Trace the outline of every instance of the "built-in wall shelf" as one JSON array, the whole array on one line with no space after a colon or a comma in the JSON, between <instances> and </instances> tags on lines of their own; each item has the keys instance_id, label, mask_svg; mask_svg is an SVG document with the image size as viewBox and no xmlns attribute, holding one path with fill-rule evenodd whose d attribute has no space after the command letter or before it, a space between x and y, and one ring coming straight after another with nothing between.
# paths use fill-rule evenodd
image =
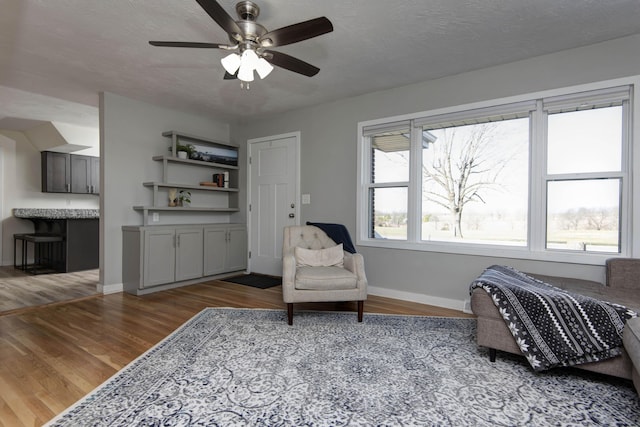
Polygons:
<instances>
[{"instance_id":1,"label":"built-in wall shelf","mask_svg":"<svg viewBox=\"0 0 640 427\"><path fill-rule=\"evenodd\" d=\"M162 133L165 137L171 138L170 155L157 155L152 157L153 161L162 162L162 181L142 182L143 186L153 189L152 205L148 206L134 206L133 209L143 213L143 224L148 225L148 218L149 212L160 211L180 213L231 213L238 212L239 185L238 146L180 132L171 131ZM191 196L192 202L190 206L169 206L169 194L172 189L201 193L195 200ZM203 182L212 182L217 177L225 181L224 185L216 186L199 184ZM178 151L187 151L187 158L179 157ZM211 171L196 171L190 167L207 168ZM174 176L177 170L179 176Z\"/></svg>"},{"instance_id":2,"label":"built-in wall shelf","mask_svg":"<svg viewBox=\"0 0 640 427\"><path fill-rule=\"evenodd\" d=\"M167 212L198 213L232 213L240 211L238 208L219 208L197 207L173 207L165 206L161 207L149 206L134 206L133 208L134 210L142 212L144 217L143 225L148 225L148 218L149 212L159 212L163 211Z\"/></svg>"},{"instance_id":3,"label":"built-in wall shelf","mask_svg":"<svg viewBox=\"0 0 640 427\"><path fill-rule=\"evenodd\" d=\"M154 156L153 159L155 161L172 162L181 163L194 166L199 166L219 169L232 170L237 170L238 166L231 165L220 163L212 162L208 162L200 160L184 159L179 158L168 155L163 155L159 156Z\"/></svg>"},{"instance_id":4,"label":"built-in wall shelf","mask_svg":"<svg viewBox=\"0 0 640 427\"><path fill-rule=\"evenodd\" d=\"M216 187L210 186L196 185L180 183L149 182L145 182L142 186L149 187L187 189L191 190L206 191L236 192L240 191L236 188Z\"/></svg>"},{"instance_id":5,"label":"built-in wall shelf","mask_svg":"<svg viewBox=\"0 0 640 427\"><path fill-rule=\"evenodd\" d=\"M181 211L204 212L236 212L240 209L236 208L223 208L201 207L181 207L157 206L134 206L133 209L138 211L142 210L151 211Z\"/></svg>"},{"instance_id":6,"label":"built-in wall shelf","mask_svg":"<svg viewBox=\"0 0 640 427\"><path fill-rule=\"evenodd\" d=\"M179 131L167 131L162 133L162 136L167 137L172 139L172 142L176 142L183 141L189 143L202 143L220 146L235 148L237 149L237 145L232 144L198 136L183 132Z\"/></svg>"}]
</instances>

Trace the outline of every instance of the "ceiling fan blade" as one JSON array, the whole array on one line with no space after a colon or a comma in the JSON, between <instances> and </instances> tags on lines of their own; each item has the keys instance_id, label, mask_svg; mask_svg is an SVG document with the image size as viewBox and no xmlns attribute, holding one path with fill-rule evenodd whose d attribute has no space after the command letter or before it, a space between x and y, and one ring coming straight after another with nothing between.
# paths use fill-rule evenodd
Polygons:
<instances>
[{"instance_id":1,"label":"ceiling fan blade","mask_svg":"<svg viewBox=\"0 0 640 427\"><path fill-rule=\"evenodd\" d=\"M219 48L222 46L228 46L224 45L215 43L190 42L165 41L149 41L149 44L153 46L170 47L196 48Z\"/></svg>"},{"instance_id":2,"label":"ceiling fan blade","mask_svg":"<svg viewBox=\"0 0 640 427\"><path fill-rule=\"evenodd\" d=\"M263 35L259 40L260 44L264 47L271 47L287 45L315 37L333 31L333 24L325 17L320 17L271 31Z\"/></svg>"},{"instance_id":3,"label":"ceiling fan blade","mask_svg":"<svg viewBox=\"0 0 640 427\"><path fill-rule=\"evenodd\" d=\"M234 20L220 5L216 0L196 0L200 5L218 25L232 37L238 41L242 41L244 33Z\"/></svg>"},{"instance_id":4,"label":"ceiling fan blade","mask_svg":"<svg viewBox=\"0 0 640 427\"><path fill-rule=\"evenodd\" d=\"M237 70L235 74L230 74L230 73L225 71L225 74L223 78L225 80L230 80L237 79Z\"/></svg>"},{"instance_id":5,"label":"ceiling fan blade","mask_svg":"<svg viewBox=\"0 0 640 427\"><path fill-rule=\"evenodd\" d=\"M310 77L316 75L320 70L320 69L310 64L291 56L280 52L267 50L268 51L264 51L263 57L272 64L285 69Z\"/></svg>"}]
</instances>

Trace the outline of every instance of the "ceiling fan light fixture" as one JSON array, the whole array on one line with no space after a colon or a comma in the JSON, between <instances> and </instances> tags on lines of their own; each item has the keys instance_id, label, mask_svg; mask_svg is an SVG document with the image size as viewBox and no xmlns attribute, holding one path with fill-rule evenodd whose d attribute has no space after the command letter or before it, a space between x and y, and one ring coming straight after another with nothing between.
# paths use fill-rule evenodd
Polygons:
<instances>
[{"instance_id":1,"label":"ceiling fan light fixture","mask_svg":"<svg viewBox=\"0 0 640 427\"><path fill-rule=\"evenodd\" d=\"M233 76L237 72L241 64L241 57L235 53L231 53L231 54L221 59L221 63L226 71Z\"/></svg>"},{"instance_id":2,"label":"ceiling fan light fixture","mask_svg":"<svg viewBox=\"0 0 640 427\"><path fill-rule=\"evenodd\" d=\"M250 82L254 80L254 68L247 64L243 62L240 66L237 76L241 81Z\"/></svg>"},{"instance_id":3,"label":"ceiling fan light fixture","mask_svg":"<svg viewBox=\"0 0 640 427\"><path fill-rule=\"evenodd\" d=\"M259 58L255 51L252 49L245 49L241 56L241 65L245 65L249 67L251 67L252 70L255 69L258 63Z\"/></svg>"},{"instance_id":4,"label":"ceiling fan light fixture","mask_svg":"<svg viewBox=\"0 0 640 427\"><path fill-rule=\"evenodd\" d=\"M261 79L265 78L270 74L274 67L267 61L263 58L259 58L257 62L256 69L257 72Z\"/></svg>"}]
</instances>

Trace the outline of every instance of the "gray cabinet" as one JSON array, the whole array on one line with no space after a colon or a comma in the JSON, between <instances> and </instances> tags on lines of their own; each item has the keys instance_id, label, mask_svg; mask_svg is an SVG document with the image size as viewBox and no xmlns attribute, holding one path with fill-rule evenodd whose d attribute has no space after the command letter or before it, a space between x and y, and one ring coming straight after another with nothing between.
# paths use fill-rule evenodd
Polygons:
<instances>
[{"instance_id":1,"label":"gray cabinet","mask_svg":"<svg viewBox=\"0 0 640 427\"><path fill-rule=\"evenodd\" d=\"M227 240L227 231L226 227L214 226L210 226L204 228L204 274L209 275L222 274L225 270L225 264Z\"/></svg>"},{"instance_id":2,"label":"gray cabinet","mask_svg":"<svg viewBox=\"0 0 640 427\"><path fill-rule=\"evenodd\" d=\"M226 271L232 271L243 270L247 268L247 253L248 249L247 232L246 227L242 226L230 226L228 230L227 250L226 254L227 256L225 266Z\"/></svg>"},{"instance_id":3,"label":"gray cabinet","mask_svg":"<svg viewBox=\"0 0 640 427\"><path fill-rule=\"evenodd\" d=\"M144 230L144 270L142 286L146 287L203 277L203 259L202 255L203 235L203 227L184 227L164 228Z\"/></svg>"},{"instance_id":4,"label":"gray cabinet","mask_svg":"<svg viewBox=\"0 0 640 427\"><path fill-rule=\"evenodd\" d=\"M247 269L247 239L246 226L242 224L194 224L188 225L145 226L123 226L123 282L125 291L139 295L155 291L198 282L219 274Z\"/></svg>"},{"instance_id":5,"label":"gray cabinet","mask_svg":"<svg viewBox=\"0 0 640 427\"><path fill-rule=\"evenodd\" d=\"M245 225L235 225L222 224L208 226L204 228L204 275L213 275L233 271L244 270L247 266L247 231Z\"/></svg>"},{"instance_id":6,"label":"gray cabinet","mask_svg":"<svg viewBox=\"0 0 640 427\"><path fill-rule=\"evenodd\" d=\"M97 157L45 151L41 153L41 170L42 192L85 194L99 194L99 158Z\"/></svg>"},{"instance_id":7,"label":"gray cabinet","mask_svg":"<svg viewBox=\"0 0 640 427\"><path fill-rule=\"evenodd\" d=\"M184 228L176 229L176 265L175 280L178 281L198 278L203 276L203 227L195 227L193 228Z\"/></svg>"},{"instance_id":8,"label":"gray cabinet","mask_svg":"<svg viewBox=\"0 0 640 427\"><path fill-rule=\"evenodd\" d=\"M76 155L70 155L71 169L71 193L82 194L99 194L99 158L90 156Z\"/></svg>"},{"instance_id":9,"label":"gray cabinet","mask_svg":"<svg viewBox=\"0 0 640 427\"><path fill-rule=\"evenodd\" d=\"M164 228L156 230L144 230L144 245L142 248L144 260L143 264L144 270L142 281L140 284L142 288L168 283L175 281L175 260L176 256L175 239L175 229Z\"/></svg>"},{"instance_id":10,"label":"gray cabinet","mask_svg":"<svg viewBox=\"0 0 640 427\"><path fill-rule=\"evenodd\" d=\"M41 154L41 176L42 192L66 193L70 192L71 169L70 160L70 155L67 153L60 153L43 151Z\"/></svg>"}]
</instances>

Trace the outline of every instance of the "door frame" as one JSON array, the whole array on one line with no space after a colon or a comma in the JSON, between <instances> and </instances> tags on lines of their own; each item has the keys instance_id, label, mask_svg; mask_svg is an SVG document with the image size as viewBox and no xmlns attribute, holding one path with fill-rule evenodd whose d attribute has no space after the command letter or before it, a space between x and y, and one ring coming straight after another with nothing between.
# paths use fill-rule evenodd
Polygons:
<instances>
[{"instance_id":1,"label":"door frame","mask_svg":"<svg viewBox=\"0 0 640 427\"><path fill-rule=\"evenodd\" d=\"M251 187L252 189L251 174L251 160L252 144L262 143L274 140L289 138L293 137L295 141L296 154L295 159L296 182L295 183L296 188L295 195L295 226L300 224L300 211L301 192L300 185L301 181L300 170L300 163L301 131L295 131L287 133L257 138L247 139L247 156L246 161L247 169L246 173L247 179L247 197L246 201L247 223L247 253L248 259L247 270L250 274L252 270L252 261L249 255L252 248L252 244L251 240L252 232L251 228L252 220L251 216L253 215L249 207L252 200Z\"/></svg>"}]
</instances>

